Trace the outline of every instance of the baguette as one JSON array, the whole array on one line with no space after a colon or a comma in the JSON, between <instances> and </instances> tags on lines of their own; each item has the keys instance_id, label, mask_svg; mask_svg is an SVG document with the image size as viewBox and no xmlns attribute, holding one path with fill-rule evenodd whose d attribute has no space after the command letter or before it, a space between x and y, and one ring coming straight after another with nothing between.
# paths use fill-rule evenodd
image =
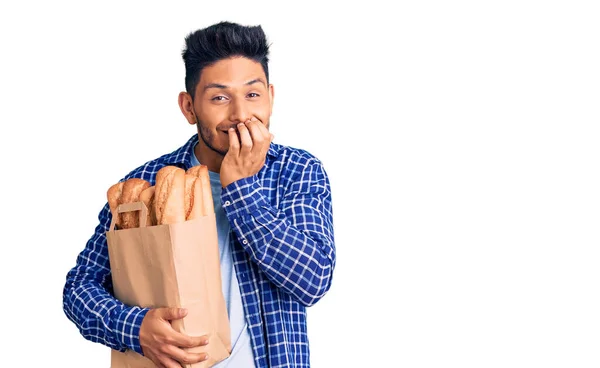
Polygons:
<instances>
[{"instance_id":1,"label":"baguette","mask_svg":"<svg viewBox=\"0 0 600 368\"><path fill-rule=\"evenodd\" d=\"M185 198L186 210L186 221L195 219L205 215L204 213L202 188L200 179L192 175L186 174L186 194Z\"/></svg>"},{"instance_id":2,"label":"baguette","mask_svg":"<svg viewBox=\"0 0 600 368\"><path fill-rule=\"evenodd\" d=\"M153 201L154 203L155 186L150 186L142 191L138 199L144 203L147 209L147 215L146 226L151 226L156 225L156 220L154 206Z\"/></svg>"},{"instance_id":3,"label":"baguette","mask_svg":"<svg viewBox=\"0 0 600 368\"><path fill-rule=\"evenodd\" d=\"M140 201L140 194L146 189L150 187L150 183L145 180L137 178L130 178L123 183L122 192L119 204L132 203ZM140 211L125 212L121 214L122 228L125 229L135 228L139 227L139 221Z\"/></svg>"},{"instance_id":4,"label":"baguette","mask_svg":"<svg viewBox=\"0 0 600 368\"><path fill-rule=\"evenodd\" d=\"M113 217L115 217L115 228L118 229L122 227L122 216L116 212L117 208L120 203L120 201L124 184L122 181L113 185L108 189L107 194L107 198L110 210Z\"/></svg>"},{"instance_id":5,"label":"baguette","mask_svg":"<svg viewBox=\"0 0 600 368\"><path fill-rule=\"evenodd\" d=\"M185 218L187 219L191 211L194 204L194 193L193 195L194 184L197 179L196 177L186 174L185 177L185 198L184 202L185 210Z\"/></svg>"},{"instance_id":6,"label":"baguette","mask_svg":"<svg viewBox=\"0 0 600 368\"><path fill-rule=\"evenodd\" d=\"M186 171L186 174L191 175L197 177L201 176L200 175L199 173L202 166L205 166L203 165L197 165L190 168Z\"/></svg>"},{"instance_id":7,"label":"baguette","mask_svg":"<svg viewBox=\"0 0 600 368\"><path fill-rule=\"evenodd\" d=\"M156 177L156 184L154 206L157 224L169 224L183 222L185 221L185 171L175 166L165 166L158 171Z\"/></svg>"},{"instance_id":8,"label":"baguette","mask_svg":"<svg viewBox=\"0 0 600 368\"><path fill-rule=\"evenodd\" d=\"M207 165L197 165L187 170L187 174L196 176L199 180L201 185L202 197L203 215L214 213L214 206L210 181Z\"/></svg>"}]
</instances>

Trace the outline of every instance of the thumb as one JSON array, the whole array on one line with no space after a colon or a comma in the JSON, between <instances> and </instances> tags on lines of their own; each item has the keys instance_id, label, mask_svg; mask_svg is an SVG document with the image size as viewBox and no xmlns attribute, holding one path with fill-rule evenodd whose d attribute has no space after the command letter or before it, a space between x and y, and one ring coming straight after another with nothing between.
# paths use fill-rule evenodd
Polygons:
<instances>
[{"instance_id":1,"label":"thumb","mask_svg":"<svg viewBox=\"0 0 600 368\"><path fill-rule=\"evenodd\" d=\"M160 315L163 319L168 320L179 319L185 317L186 314L187 316L187 310L184 308L170 307L172 308L161 308L161 312Z\"/></svg>"}]
</instances>

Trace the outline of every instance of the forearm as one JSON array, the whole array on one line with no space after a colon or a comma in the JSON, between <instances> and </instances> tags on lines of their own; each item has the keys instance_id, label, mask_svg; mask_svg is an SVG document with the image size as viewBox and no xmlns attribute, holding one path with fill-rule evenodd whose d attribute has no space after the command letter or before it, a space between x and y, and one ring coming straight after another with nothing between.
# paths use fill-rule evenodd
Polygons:
<instances>
[{"instance_id":1,"label":"forearm","mask_svg":"<svg viewBox=\"0 0 600 368\"><path fill-rule=\"evenodd\" d=\"M100 286L92 282L78 281L76 277L67 282L64 291L63 305L65 314L76 325L83 337L91 341L100 343L113 349L120 350L130 349L141 352L139 341L139 328L147 310L136 307L129 307L118 301L113 296Z\"/></svg>"},{"instance_id":2,"label":"forearm","mask_svg":"<svg viewBox=\"0 0 600 368\"><path fill-rule=\"evenodd\" d=\"M94 342L98 342L113 349L120 350L131 349L141 353L139 341L139 329L147 310L133 306L127 306L116 299L110 292L111 288L110 271L104 230L108 225L102 225L110 220L103 216L104 210L100 217L101 222L94 235L88 242L85 248L78 257L76 266L68 272L63 292L63 309L65 314L77 327L82 335L87 339Z\"/></svg>"},{"instance_id":3,"label":"forearm","mask_svg":"<svg viewBox=\"0 0 600 368\"><path fill-rule=\"evenodd\" d=\"M223 191L222 200L231 225L239 241L253 260L273 283L295 297L298 301L307 306L313 305L329 290L335 263L335 253L328 188L321 184L314 193L296 193L283 201L278 209L269 204L256 177L250 177L232 184Z\"/></svg>"}]
</instances>

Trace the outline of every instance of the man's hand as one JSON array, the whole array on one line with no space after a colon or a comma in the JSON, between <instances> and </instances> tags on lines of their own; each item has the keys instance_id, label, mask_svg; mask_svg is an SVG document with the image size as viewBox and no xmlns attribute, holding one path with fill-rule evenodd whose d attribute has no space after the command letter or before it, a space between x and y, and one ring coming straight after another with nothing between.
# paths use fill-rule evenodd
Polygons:
<instances>
[{"instance_id":1,"label":"man's hand","mask_svg":"<svg viewBox=\"0 0 600 368\"><path fill-rule=\"evenodd\" d=\"M256 174L263 167L269 147L273 137L264 124L257 119L253 118L254 119L238 124L239 140L234 128L229 128L229 149L222 162L220 172L220 179L223 188L233 182Z\"/></svg>"},{"instance_id":2,"label":"man's hand","mask_svg":"<svg viewBox=\"0 0 600 368\"><path fill-rule=\"evenodd\" d=\"M178 308L157 308L148 311L143 320L140 330L140 342L144 356L150 359L160 368L181 368L182 364L191 364L206 360L209 356L205 353L193 353L184 351L183 348L191 348L206 345L208 344L208 337L204 336L198 337L192 337L179 333L173 329L169 321L185 317L188 311Z\"/></svg>"}]
</instances>

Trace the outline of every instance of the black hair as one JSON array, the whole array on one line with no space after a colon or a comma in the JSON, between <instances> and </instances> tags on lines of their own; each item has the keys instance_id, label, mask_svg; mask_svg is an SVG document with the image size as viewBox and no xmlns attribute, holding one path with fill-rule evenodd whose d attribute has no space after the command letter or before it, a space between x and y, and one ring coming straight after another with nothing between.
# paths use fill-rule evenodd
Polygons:
<instances>
[{"instance_id":1,"label":"black hair","mask_svg":"<svg viewBox=\"0 0 600 368\"><path fill-rule=\"evenodd\" d=\"M203 69L221 60L233 57L245 57L261 64L269 84L268 61L269 46L264 32L261 26L245 26L230 22L221 22L191 33L185 38L185 48L182 53L186 71L185 80L186 91L193 97Z\"/></svg>"}]
</instances>

